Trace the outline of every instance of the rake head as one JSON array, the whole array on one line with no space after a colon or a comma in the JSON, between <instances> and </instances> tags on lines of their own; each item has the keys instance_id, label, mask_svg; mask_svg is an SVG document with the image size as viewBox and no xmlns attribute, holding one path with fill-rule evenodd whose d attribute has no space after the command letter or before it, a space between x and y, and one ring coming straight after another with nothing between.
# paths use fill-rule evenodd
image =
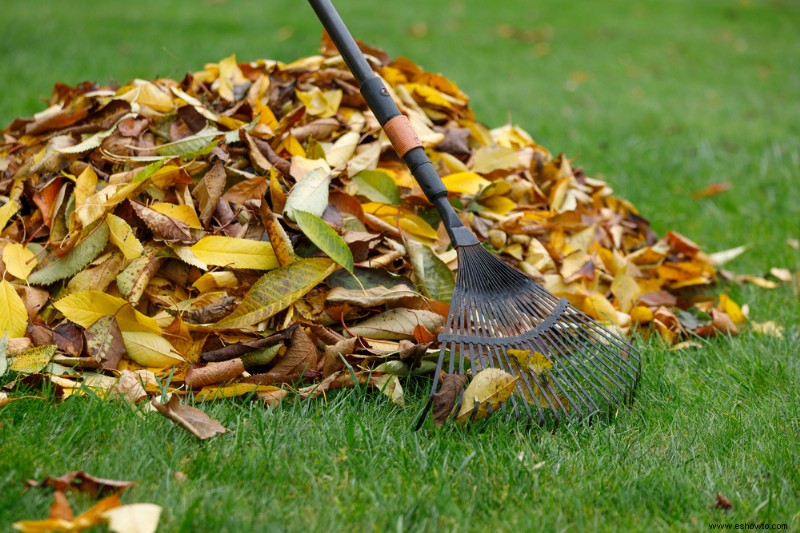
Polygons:
<instances>
[{"instance_id":1,"label":"rake head","mask_svg":"<svg viewBox=\"0 0 800 533\"><path fill-rule=\"evenodd\" d=\"M484 249L480 244L458 247L458 278L445 327L439 338L441 349L430 397L441 389L443 374L475 375L485 368L497 368L517 377L512 395L500 408L543 425L567 420L586 419L615 410L619 405L631 401L640 373L639 353L624 339L596 322L563 299L558 298Z\"/></svg>"}]
</instances>

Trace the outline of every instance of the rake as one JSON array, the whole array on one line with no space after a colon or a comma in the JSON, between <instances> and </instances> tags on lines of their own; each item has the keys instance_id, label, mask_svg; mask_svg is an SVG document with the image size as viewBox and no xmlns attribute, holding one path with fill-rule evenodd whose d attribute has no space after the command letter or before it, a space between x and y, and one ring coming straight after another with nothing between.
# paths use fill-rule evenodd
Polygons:
<instances>
[{"instance_id":1,"label":"rake","mask_svg":"<svg viewBox=\"0 0 800 533\"><path fill-rule=\"evenodd\" d=\"M640 373L640 355L628 342L505 263L483 247L474 233L463 224L448 201L448 192L425 152L407 117L400 112L380 77L375 74L330 0L308 0L358 83L363 97L383 128L399 156L404 160L429 201L436 207L458 256L457 279L444 329L438 336L441 348L428 403L417 424L419 430L448 375L467 376L491 368L500 369L514 376L513 392L496 410L504 409L516 416L525 416L541 425L569 420L584 420L611 413L620 405L631 401ZM478 400L474 399L473 413L478 413ZM492 410L492 402L488 403L488 415ZM461 389L465 380L458 381Z\"/></svg>"}]
</instances>

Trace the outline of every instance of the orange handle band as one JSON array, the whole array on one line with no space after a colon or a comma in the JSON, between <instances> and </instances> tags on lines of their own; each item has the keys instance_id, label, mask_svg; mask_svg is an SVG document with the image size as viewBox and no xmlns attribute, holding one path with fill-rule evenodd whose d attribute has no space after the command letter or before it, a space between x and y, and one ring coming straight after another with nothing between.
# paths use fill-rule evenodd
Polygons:
<instances>
[{"instance_id":1,"label":"orange handle band","mask_svg":"<svg viewBox=\"0 0 800 533\"><path fill-rule=\"evenodd\" d=\"M414 148L423 146L418 136L411 125L409 120L406 116L401 114L392 118L384 124L383 128L397 153L402 158L408 152Z\"/></svg>"}]
</instances>

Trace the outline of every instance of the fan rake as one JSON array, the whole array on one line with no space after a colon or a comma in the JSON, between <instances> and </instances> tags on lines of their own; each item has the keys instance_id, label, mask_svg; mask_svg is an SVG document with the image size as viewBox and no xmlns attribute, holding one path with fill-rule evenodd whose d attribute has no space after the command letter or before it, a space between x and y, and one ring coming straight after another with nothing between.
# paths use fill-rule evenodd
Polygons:
<instances>
[{"instance_id":1,"label":"fan rake","mask_svg":"<svg viewBox=\"0 0 800 533\"><path fill-rule=\"evenodd\" d=\"M565 299L560 299L486 250L458 217L447 199L447 191L408 120L400 111L380 78L375 74L329 0L308 0L357 81L362 95L380 123L398 154L404 160L427 197L437 209L458 255L457 280L444 330L438 336L441 349L428 403L417 425L419 429L440 389L447 374L476 375L484 369L497 368L514 377L513 392L499 408L509 407L508 411L543 424L570 419L590 419L597 415L614 411L616 407L631 400L640 374L640 357L635 348L619 335L604 327L574 307ZM472 414L479 412L477 398L475 404ZM492 402L487 406L491 415Z\"/></svg>"}]
</instances>

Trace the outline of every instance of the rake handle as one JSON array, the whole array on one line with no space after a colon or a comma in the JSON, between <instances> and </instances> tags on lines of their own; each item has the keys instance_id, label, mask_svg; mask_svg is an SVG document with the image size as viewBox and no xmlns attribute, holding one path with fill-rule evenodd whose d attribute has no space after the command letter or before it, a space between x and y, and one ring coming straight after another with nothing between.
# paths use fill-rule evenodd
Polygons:
<instances>
[{"instance_id":1,"label":"rake handle","mask_svg":"<svg viewBox=\"0 0 800 533\"><path fill-rule=\"evenodd\" d=\"M447 189L426 154L421 142L406 116L401 113L381 79L375 74L330 0L308 0L320 21L330 36L359 85L361 94L386 133L399 156L403 159L426 196L437 209L454 245L463 246L478 244L478 240L472 232L464 226L447 200Z\"/></svg>"}]
</instances>

